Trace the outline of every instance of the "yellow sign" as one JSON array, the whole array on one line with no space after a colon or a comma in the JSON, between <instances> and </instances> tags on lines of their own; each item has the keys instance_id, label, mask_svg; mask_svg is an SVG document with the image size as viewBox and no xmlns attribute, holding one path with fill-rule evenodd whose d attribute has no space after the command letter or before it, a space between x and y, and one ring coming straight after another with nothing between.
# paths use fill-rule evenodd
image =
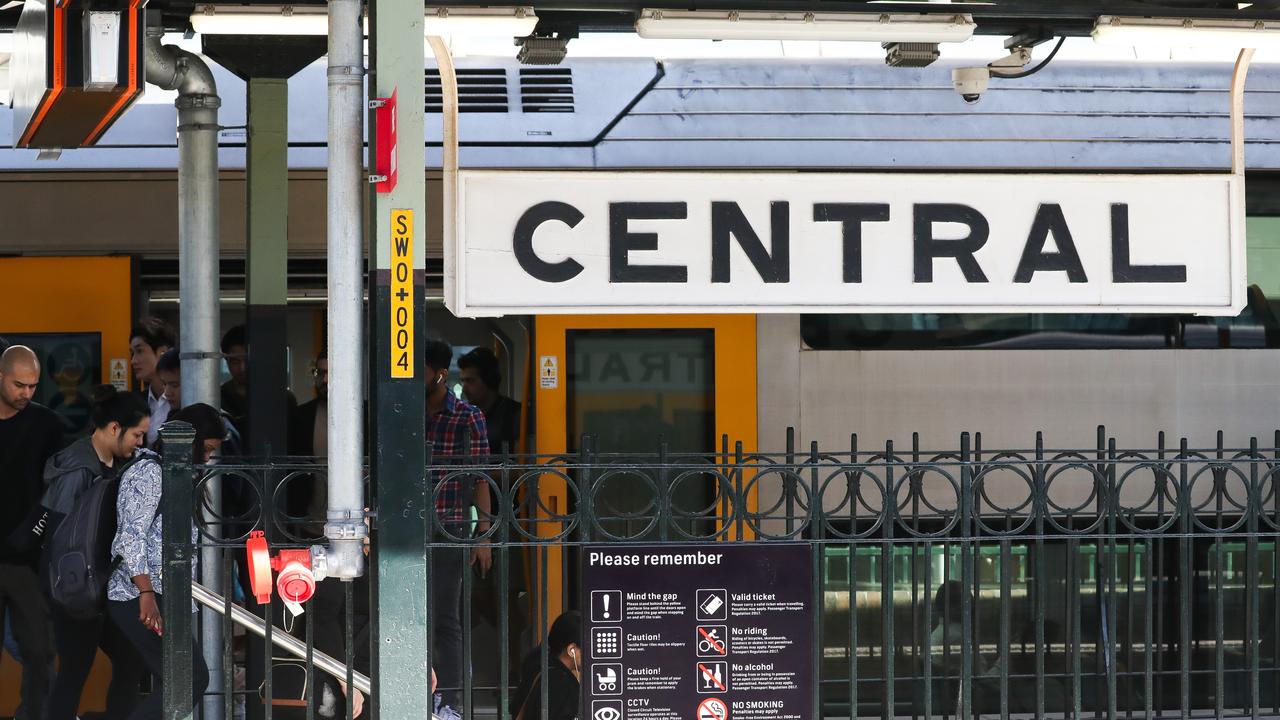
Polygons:
<instances>
[{"instance_id":1,"label":"yellow sign","mask_svg":"<svg viewBox=\"0 0 1280 720\"><path fill-rule=\"evenodd\" d=\"M391 214L391 282L390 286L391 338L391 363L390 374L392 378L414 378L414 314L413 255L414 232L413 225L413 211L408 209L392 209Z\"/></svg>"}]
</instances>

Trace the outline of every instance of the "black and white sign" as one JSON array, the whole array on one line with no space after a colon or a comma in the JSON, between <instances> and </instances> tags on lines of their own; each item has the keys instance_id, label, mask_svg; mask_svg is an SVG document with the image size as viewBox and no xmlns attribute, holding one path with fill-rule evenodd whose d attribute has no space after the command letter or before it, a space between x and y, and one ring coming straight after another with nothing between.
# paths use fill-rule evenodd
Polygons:
<instances>
[{"instance_id":1,"label":"black and white sign","mask_svg":"<svg viewBox=\"0 0 1280 720\"><path fill-rule=\"evenodd\" d=\"M583 548L582 593L592 608L585 633L592 645L592 658L583 687L583 707L592 707L593 719L602 698L620 695L622 720L666 720L691 717L729 720L812 720L812 688L817 679L813 665L812 602L813 582L810 548L802 543L737 545L704 543L661 545L594 545ZM602 655L614 652L614 635L619 639L616 655ZM603 615L608 596L609 618Z\"/></svg>"},{"instance_id":2,"label":"black and white sign","mask_svg":"<svg viewBox=\"0 0 1280 720\"><path fill-rule=\"evenodd\" d=\"M459 215L446 266L446 301L457 316L571 312L1167 312L1235 315L1245 303L1243 190L1231 175L859 174L752 172L562 172L465 171L459 176Z\"/></svg>"}]
</instances>

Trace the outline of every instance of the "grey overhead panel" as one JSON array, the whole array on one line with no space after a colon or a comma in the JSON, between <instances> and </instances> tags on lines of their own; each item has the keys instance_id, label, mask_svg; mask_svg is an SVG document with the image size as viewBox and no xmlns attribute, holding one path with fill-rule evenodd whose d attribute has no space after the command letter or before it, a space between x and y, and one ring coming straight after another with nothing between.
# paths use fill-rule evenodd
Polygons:
<instances>
[{"instance_id":1,"label":"grey overhead panel","mask_svg":"<svg viewBox=\"0 0 1280 720\"><path fill-rule=\"evenodd\" d=\"M978 105L963 104L950 85L950 65L888 70L878 63L836 60L768 61L687 60L666 62L664 77L600 143L596 155L599 167L686 167L692 157L702 167L862 168L869 169L1169 169L1222 170L1230 167L1228 102L1229 64L1133 63L1124 64L1058 63L1024 80L995 80ZM1247 103L1250 170L1280 167L1280 67L1262 66L1249 79Z\"/></svg>"},{"instance_id":2,"label":"grey overhead panel","mask_svg":"<svg viewBox=\"0 0 1280 720\"><path fill-rule=\"evenodd\" d=\"M964 104L951 88L950 65L939 63L923 69L886 68L878 61L818 60L723 60L575 59L553 68L528 68L500 58L463 58L462 164L464 168L767 168L824 169L1171 170L1222 171L1229 167L1228 64L1154 62L1113 64L1059 62L1024 80L996 80L977 105ZM0 152L0 170L173 169L177 165L172 100L152 90L106 134L98 147L66 152L55 162L37 162L33 151ZM325 162L325 65L317 62L290 79L290 166L294 171L323 169ZM1260 63L1250 72L1246 101L1247 162L1250 171L1280 170L1280 65ZM244 82L215 66L227 127L244 124ZM244 131L233 127L221 133L220 167L242 170ZM425 141L429 168L440 164L440 115L428 114ZM8 108L0 107L0 143L10 124ZM559 75L534 76L521 70L558 71ZM572 99L572 112L562 112L566 96Z\"/></svg>"}]
</instances>

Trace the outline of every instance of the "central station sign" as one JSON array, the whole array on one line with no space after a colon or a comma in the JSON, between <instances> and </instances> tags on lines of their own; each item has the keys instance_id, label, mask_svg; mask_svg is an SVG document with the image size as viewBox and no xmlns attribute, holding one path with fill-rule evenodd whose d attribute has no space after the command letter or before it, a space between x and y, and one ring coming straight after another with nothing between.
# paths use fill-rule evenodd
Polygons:
<instances>
[{"instance_id":1,"label":"central station sign","mask_svg":"<svg viewBox=\"0 0 1280 720\"><path fill-rule=\"evenodd\" d=\"M676 312L1091 312L1237 314L1245 302L1243 188L1232 175L845 174L767 172L568 172L464 171L458 179L458 213L446 278L448 307L459 316L541 313Z\"/></svg>"}]
</instances>

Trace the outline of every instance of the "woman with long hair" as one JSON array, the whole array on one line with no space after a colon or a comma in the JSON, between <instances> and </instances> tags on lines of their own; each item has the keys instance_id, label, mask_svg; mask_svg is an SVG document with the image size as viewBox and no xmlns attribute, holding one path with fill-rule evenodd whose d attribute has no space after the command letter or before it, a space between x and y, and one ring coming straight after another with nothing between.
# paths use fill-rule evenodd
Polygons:
<instances>
[{"instance_id":1,"label":"woman with long hair","mask_svg":"<svg viewBox=\"0 0 1280 720\"><path fill-rule=\"evenodd\" d=\"M164 488L164 480L158 454L140 448L138 460L129 467L121 478L117 505L118 529L112 548L113 554L122 560L108 582L108 616L141 657L143 664L161 683L134 710L129 720L158 720L162 717L165 670L163 665L161 636L164 630L161 612L164 591L162 574L163 538L161 504ZM192 449L194 461L206 463L217 450L225 432L216 410L207 405L195 404L176 412L168 420L189 422L197 434ZM193 636L193 702L197 705L208 683L208 672ZM190 478L170 478L176 482L190 482ZM196 541L196 529L192 526L192 541Z\"/></svg>"}]
</instances>

